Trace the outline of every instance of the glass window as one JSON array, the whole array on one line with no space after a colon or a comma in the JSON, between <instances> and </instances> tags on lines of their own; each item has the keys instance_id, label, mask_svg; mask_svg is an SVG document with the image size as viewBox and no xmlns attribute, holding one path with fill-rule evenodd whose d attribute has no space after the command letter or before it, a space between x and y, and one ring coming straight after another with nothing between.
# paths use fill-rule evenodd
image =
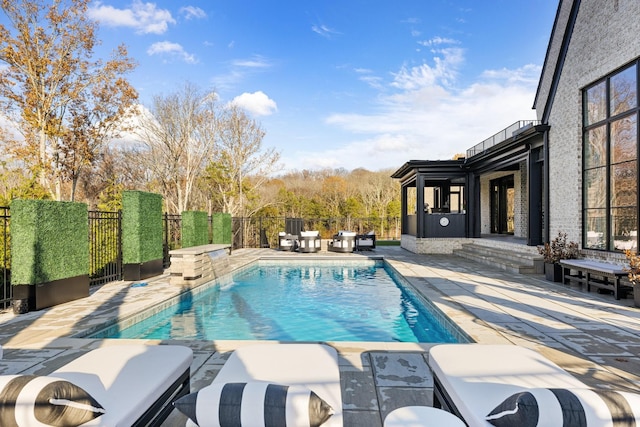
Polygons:
<instances>
[{"instance_id":1,"label":"glass window","mask_svg":"<svg viewBox=\"0 0 640 427\"><path fill-rule=\"evenodd\" d=\"M637 115L634 114L612 122L611 129L612 163L617 163L637 158Z\"/></svg>"},{"instance_id":2,"label":"glass window","mask_svg":"<svg viewBox=\"0 0 640 427\"><path fill-rule=\"evenodd\" d=\"M593 169L585 172L585 194L586 202L585 204L587 208L606 208L607 195L606 186L606 170L605 166L600 168Z\"/></svg>"},{"instance_id":3,"label":"glass window","mask_svg":"<svg viewBox=\"0 0 640 427\"><path fill-rule=\"evenodd\" d=\"M638 249L638 243L638 115L640 111L637 103L638 83L638 60L630 66L607 77L586 89L583 93L584 116L583 147L584 158L583 183L583 246L590 249L613 250Z\"/></svg>"},{"instance_id":4,"label":"glass window","mask_svg":"<svg viewBox=\"0 0 640 427\"><path fill-rule=\"evenodd\" d=\"M584 106L585 109L584 114L585 125L590 125L601 121L605 119L607 115L606 88L606 80L586 90Z\"/></svg>"},{"instance_id":5,"label":"glass window","mask_svg":"<svg viewBox=\"0 0 640 427\"><path fill-rule=\"evenodd\" d=\"M636 79L637 73L635 64L634 65L612 76L610 80L610 102L611 116L615 116L630 110L637 106L637 84Z\"/></svg>"},{"instance_id":6,"label":"glass window","mask_svg":"<svg viewBox=\"0 0 640 427\"><path fill-rule=\"evenodd\" d=\"M606 126L599 126L599 127L591 129L585 134L585 168L589 168L607 165L606 138Z\"/></svg>"}]
</instances>

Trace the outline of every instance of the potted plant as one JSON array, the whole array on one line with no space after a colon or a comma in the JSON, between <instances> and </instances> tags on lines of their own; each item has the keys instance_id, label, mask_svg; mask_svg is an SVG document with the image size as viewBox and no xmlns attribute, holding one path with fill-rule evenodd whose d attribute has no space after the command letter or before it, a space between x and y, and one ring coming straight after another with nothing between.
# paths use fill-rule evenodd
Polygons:
<instances>
[{"instance_id":1,"label":"potted plant","mask_svg":"<svg viewBox=\"0 0 640 427\"><path fill-rule=\"evenodd\" d=\"M573 259L577 258L579 253L578 244L572 241L567 241L567 233L558 232L558 235L550 242L538 247L538 251L543 257L545 268L545 276L547 280L557 282L562 282L562 268L559 262L564 259Z\"/></svg>"},{"instance_id":2,"label":"potted plant","mask_svg":"<svg viewBox=\"0 0 640 427\"><path fill-rule=\"evenodd\" d=\"M630 250L625 250L625 254L628 262L629 262L629 267L623 269L628 272L628 277L633 287L634 303L636 307L640 307L640 286L638 283L640 280L640 257L637 252Z\"/></svg>"}]
</instances>

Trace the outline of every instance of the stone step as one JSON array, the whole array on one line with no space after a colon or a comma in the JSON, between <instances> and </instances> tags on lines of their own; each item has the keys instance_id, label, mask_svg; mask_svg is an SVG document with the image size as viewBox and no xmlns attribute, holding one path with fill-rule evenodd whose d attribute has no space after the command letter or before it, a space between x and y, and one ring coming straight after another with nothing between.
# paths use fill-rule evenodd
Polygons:
<instances>
[{"instance_id":1,"label":"stone step","mask_svg":"<svg viewBox=\"0 0 640 427\"><path fill-rule=\"evenodd\" d=\"M542 258L539 254L532 252L531 248L522 247L516 244L508 245L503 245L496 247L479 243L471 243L463 245L461 249L454 250L455 255L484 264L494 266L508 272L523 274L543 274L544 268Z\"/></svg>"}]
</instances>

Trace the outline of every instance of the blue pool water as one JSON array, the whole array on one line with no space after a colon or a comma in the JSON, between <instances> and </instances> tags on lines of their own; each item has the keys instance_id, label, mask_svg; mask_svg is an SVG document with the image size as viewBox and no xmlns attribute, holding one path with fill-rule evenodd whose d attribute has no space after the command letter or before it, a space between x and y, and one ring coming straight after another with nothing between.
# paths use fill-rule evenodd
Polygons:
<instances>
[{"instance_id":1,"label":"blue pool water","mask_svg":"<svg viewBox=\"0 0 640 427\"><path fill-rule=\"evenodd\" d=\"M161 339L318 341L342 341L457 342L454 334L446 329L438 318L431 315L429 311L411 291L402 287L380 263L370 262L365 265L337 266L314 261L314 264L260 264L237 273L221 283L210 286L203 292L183 295L179 303L126 329L113 328L97 335L110 338Z\"/></svg>"}]
</instances>

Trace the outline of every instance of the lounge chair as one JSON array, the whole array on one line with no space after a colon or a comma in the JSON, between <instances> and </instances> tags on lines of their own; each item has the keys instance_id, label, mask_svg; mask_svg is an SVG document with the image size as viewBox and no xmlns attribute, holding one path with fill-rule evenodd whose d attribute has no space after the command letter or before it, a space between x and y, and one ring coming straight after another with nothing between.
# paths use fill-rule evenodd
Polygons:
<instances>
[{"instance_id":1,"label":"lounge chair","mask_svg":"<svg viewBox=\"0 0 640 427\"><path fill-rule=\"evenodd\" d=\"M294 251L296 248L298 239L298 235L294 235L283 232L278 232L278 249L286 251Z\"/></svg>"},{"instance_id":2,"label":"lounge chair","mask_svg":"<svg viewBox=\"0 0 640 427\"><path fill-rule=\"evenodd\" d=\"M360 234L356 236L356 250L371 250L375 249L376 237L374 230L368 233L364 234Z\"/></svg>"},{"instance_id":3,"label":"lounge chair","mask_svg":"<svg viewBox=\"0 0 640 427\"><path fill-rule=\"evenodd\" d=\"M234 351L210 385L181 399L176 403L176 407L190 417L187 426L195 426L192 416L203 425L217 425L220 408L216 408L221 400L220 390L227 385L244 384L248 387L267 383L309 389L332 408L333 413L321 426L326 427L339 427L343 425L342 404L339 368L336 349L323 344L259 344L242 347ZM263 403L250 398L243 393L237 407L242 407L242 417L251 417L254 422L257 417L263 417L264 411L259 409ZM259 421L254 423L260 425Z\"/></svg>"},{"instance_id":4,"label":"lounge chair","mask_svg":"<svg viewBox=\"0 0 640 427\"><path fill-rule=\"evenodd\" d=\"M66 380L88 393L104 410L104 414L81 425L84 426L159 426L173 409L172 401L190 392L190 368L193 357L192 349L183 346L165 345L150 346L142 345L112 345L91 351L70 362L47 376Z\"/></svg>"},{"instance_id":5,"label":"lounge chair","mask_svg":"<svg viewBox=\"0 0 640 427\"><path fill-rule=\"evenodd\" d=\"M314 253L320 251L321 247L321 239L319 231L301 231L300 236L298 242L298 251L305 253Z\"/></svg>"},{"instance_id":6,"label":"lounge chair","mask_svg":"<svg viewBox=\"0 0 640 427\"><path fill-rule=\"evenodd\" d=\"M445 344L434 346L429 353L429 365L434 375L434 407L442 408L459 417L470 427L546 425L563 425L563 417L572 416L588 420L585 425L612 425L608 402L619 409L617 416L622 415L622 419L640 420L640 410L635 409L635 414L629 414L630 408L640 408L640 396L629 393L603 392L593 390L558 366L535 351L513 345ZM540 421L531 423L528 410L535 412ZM564 425L574 425L564 417ZM629 409L625 415L624 408Z\"/></svg>"},{"instance_id":7,"label":"lounge chair","mask_svg":"<svg viewBox=\"0 0 640 427\"><path fill-rule=\"evenodd\" d=\"M349 253L354 251L355 245L356 233L349 231L339 231L335 236L334 234L332 241L329 242L328 249L329 251L338 252Z\"/></svg>"}]
</instances>

